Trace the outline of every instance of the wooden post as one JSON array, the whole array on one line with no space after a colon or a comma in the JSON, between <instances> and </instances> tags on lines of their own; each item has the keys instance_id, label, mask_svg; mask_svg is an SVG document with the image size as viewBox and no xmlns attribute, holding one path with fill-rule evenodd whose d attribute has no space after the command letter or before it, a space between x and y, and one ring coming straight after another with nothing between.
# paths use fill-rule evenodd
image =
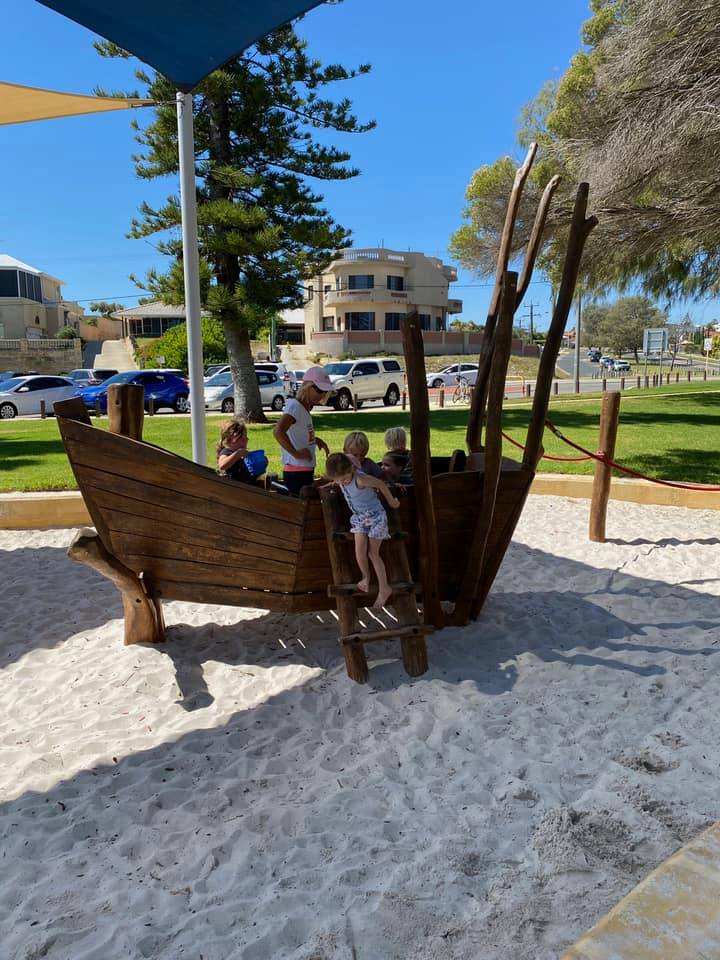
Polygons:
<instances>
[{"instance_id":1,"label":"wooden post","mask_svg":"<svg viewBox=\"0 0 720 960\"><path fill-rule=\"evenodd\" d=\"M420 577L423 589L424 622L439 628L445 624L438 591L439 573L439 551L432 492L429 406L422 331L420 327L417 311L413 311L404 318L401 326L406 367L407 384L410 396L411 447L415 499L420 547Z\"/></svg>"},{"instance_id":2,"label":"wooden post","mask_svg":"<svg viewBox=\"0 0 720 960\"><path fill-rule=\"evenodd\" d=\"M558 395L559 393L559 383L556 379L553 384L553 391L554 395Z\"/></svg>"},{"instance_id":3,"label":"wooden post","mask_svg":"<svg viewBox=\"0 0 720 960\"><path fill-rule=\"evenodd\" d=\"M137 575L106 550L98 535L93 530L85 529L78 533L68 550L68 556L72 559L86 564L111 580L121 593L124 611L124 644L142 643L156 643L164 640L164 625L159 601L153 599L146 594L142 582Z\"/></svg>"},{"instance_id":4,"label":"wooden post","mask_svg":"<svg viewBox=\"0 0 720 960\"><path fill-rule=\"evenodd\" d=\"M704 369L703 372L703 381L707 381L707 369Z\"/></svg>"},{"instance_id":5,"label":"wooden post","mask_svg":"<svg viewBox=\"0 0 720 960\"><path fill-rule=\"evenodd\" d=\"M512 329L517 293L518 273L507 271L503 279L497 334L497 343L494 353L488 392L487 419L485 431L485 450L481 510L476 519L472 538L452 617L452 624L460 626L467 623L482 575L488 539L492 526L502 465L502 411L507 370L512 344Z\"/></svg>"},{"instance_id":6,"label":"wooden post","mask_svg":"<svg viewBox=\"0 0 720 960\"><path fill-rule=\"evenodd\" d=\"M639 390L641 387L641 376L638 375L637 378L637 389Z\"/></svg>"},{"instance_id":7,"label":"wooden post","mask_svg":"<svg viewBox=\"0 0 720 960\"><path fill-rule=\"evenodd\" d=\"M606 516L611 484L611 468L604 463L596 460L592 494L589 528L589 539L595 542L606 542ZM613 460L615 451L621 394L617 392L603 393L601 412L599 444L598 452Z\"/></svg>"},{"instance_id":8,"label":"wooden post","mask_svg":"<svg viewBox=\"0 0 720 960\"><path fill-rule=\"evenodd\" d=\"M644 387L647 389L649 386L649 379L648 375L645 375L644 378Z\"/></svg>"},{"instance_id":9,"label":"wooden post","mask_svg":"<svg viewBox=\"0 0 720 960\"><path fill-rule=\"evenodd\" d=\"M607 378L603 376L602 381L602 389L603 393L606 392L607 388Z\"/></svg>"},{"instance_id":10,"label":"wooden post","mask_svg":"<svg viewBox=\"0 0 720 960\"><path fill-rule=\"evenodd\" d=\"M522 463L534 471L542 452L542 439L550 392L550 388L563 334L574 296L584 246L589 234L599 221L594 217L585 218L589 189L588 183L580 183L577 192L559 292L541 358L537 377L535 394Z\"/></svg>"},{"instance_id":11,"label":"wooden post","mask_svg":"<svg viewBox=\"0 0 720 960\"><path fill-rule=\"evenodd\" d=\"M688 383L691 382L691 370L688 370L687 375L687 379Z\"/></svg>"},{"instance_id":12,"label":"wooden post","mask_svg":"<svg viewBox=\"0 0 720 960\"><path fill-rule=\"evenodd\" d=\"M353 393L353 410L354 412L358 412L358 398L357 393Z\"/></svg>"},{"instance_id":13,"label":"wooden post","mask_svg":"<svg viewBox=\"0 0 720 960\"><path fill-rule=\"evenodd\" d=\"M46 410L46 402L44 399L40 399L40 415L41 419L46 419L47 415Z\"/></svg>"},{"instance_id":14,"label":"wooden post","mask_svg":"<svg viewBox=\"0 0 720 960\"><path fill-rule=\"evenodd\" d=\"M401 404L401 408L404 412L406 410L407 402L407 394L405 389L403 389L402 393Z\"/></svg>"},{"instance_id":15,"label":"wooden post","mask_svg":"<svg viewBox=\"0 0 720 960\"><path fill-rule=\"evenodd\" d=\"M155 400L151 397L148 401L148 416L155 416Z\"/></svg>"},{"instance_id":16,"label":"wooden post","mask_svg":"<svg viewBox=\"0 0 720 960\"><path fill-rule=\"evenodd\" d=\"M625 386L625 377L621 375L620 382L620 390L624 392Z\"/></svg>"},{"instance_id":17,"label":"wooden post","mask_svg":"<svg viewBox=\"0 0 720 960\"><path fill-rule=\"evenodd\" d=\"M128 437L136 440L142 440L144 408L144 389L141 385L131 384L113 384L108 387L108 430L113 433Z\"/></svg>"},{"instance_id":18,"label":"wooden post","mask_svg":"<svg viewBox=\"0 0 720 960\"><path fill-rule=\"evenodd\" d=\"M444 385L442 385L439 390L438 403L439 408L444 408L444 402L445 396Z\"/></svg>"},{"instance_id":19,"label":"wooden post","mask_svg":"<svg viewBox=\"0 0 720 960\"><path fill-rule=\"evenodd\" d=\"M679 372L676 372L675 376L675 380L676 384L678 384L680 375Z\"/></svg>"},{"instance_id":20,"label":"wooden post","mask_svg":"<svg viewBox=\"0 0 720 960\"><path fill-rule=\"evenodd\" d=\"M95 414L98 419L101 415L101 406L99 398L96 398L95 405Z\"/></svg>"}]
</instances>

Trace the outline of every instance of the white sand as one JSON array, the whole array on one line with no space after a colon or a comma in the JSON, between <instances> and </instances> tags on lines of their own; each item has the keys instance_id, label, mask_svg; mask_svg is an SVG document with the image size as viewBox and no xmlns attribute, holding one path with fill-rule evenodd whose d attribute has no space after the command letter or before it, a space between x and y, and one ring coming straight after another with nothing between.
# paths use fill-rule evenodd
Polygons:
<instances>
[{"instance_id":1,"label":"white sand","mask_svg":"<svg viewBox=\"0 0 720 960\"><path fill-rule=\"evenodd\" d=\"M1 955L9 960L111 960L141 957L202 960L369 960L457 958L552 960L655 865L720 814L720 573L719 513L611 504L609 530L619 540L600 546L586 540L587 502L533 497L480 622L430 639L431 672L414 682L405 675L394 644L371 647L371 683L362 687L346 679L330 618L291 618L232 608L173 603L166 606L172 641L158 648L123 646L120 601L112 585L64 556L73 532L1 533L3 588L0 598L0 698L4 720L0 737Z\"/></svg>"}]
</instances>

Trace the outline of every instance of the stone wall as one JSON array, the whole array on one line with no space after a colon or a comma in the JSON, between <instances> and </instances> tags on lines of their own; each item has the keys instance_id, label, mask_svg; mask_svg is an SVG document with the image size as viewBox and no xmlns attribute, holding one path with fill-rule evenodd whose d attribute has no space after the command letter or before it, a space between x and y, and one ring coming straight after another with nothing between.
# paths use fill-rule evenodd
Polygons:
<instances>
[{"instance_id":1,"label":"stone wall","mask_svg":"<svg viewBox=\"0 0 720 960\"><path fill-rule=\"evenodd\" d=\"M27 372L31 371L56 375L66 373L73 369L82 367L81 339L65 340L21 340L0 340L0 372L8 370Z\"/></svg>"}]
</instances>

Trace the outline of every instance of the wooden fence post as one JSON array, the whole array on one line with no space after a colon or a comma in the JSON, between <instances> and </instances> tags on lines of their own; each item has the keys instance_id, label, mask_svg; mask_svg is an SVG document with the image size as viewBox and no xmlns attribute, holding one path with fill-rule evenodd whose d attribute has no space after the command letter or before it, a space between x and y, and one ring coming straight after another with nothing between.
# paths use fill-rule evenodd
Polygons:
<instances>
[{"instance_id":1,"label":"wooden fence post","mask_svg":"<svg viewBox=\"0 0 720 960\"><path fill-rule=\"evenodd\" d=\"M637 389L640 389L641 387L641 376L637 376Z\"/></svg>"},{"instance_id":2,"label":"wooden fence post","mask_svg":"<svg viewBox=\"0 0 720 960\"><path fill-rule=\"evenodd\" d=\"M620 389L622 392L625 388L625 377L621 376L620 381Z\"/></svg>"},{"instance_id":3,"label":"wooden fence post","mask_svg":"<svg viewBox=\"0 0 720 960\"><path fill-rule=\"evenodd\" d=\"M144 389L140 384L111 384L108 388L108 431L137 440L142 440L144 409Z\"/></svg>"},{"instance_id":4,"label":"wooden fence post","mask_svg":"<svg viewBox=\"0 0 720 960\"><path fill-rule=\"evenodd\" d=\"M441 386L439 390L438 405L440 409L444 408L444 403L445 395L444 386Z\"/></svg>"},{"instance_id":5,"label":"wooden fence post","mask_svg":"<svg viewBox=\"0 0 720 960\"><path fill-rule=\"evenodd\" d=\"M99 398L96 398L95 405L95 414L98 419L101 415L101 406Z\"/></svg>"},{"instance_id":6,"label":"wooden fence post","mask_svg":"<svg viewBox=\"0 0 720 960\"><path fill-rule=\"evenodd\" d=\"M600 461L595 461L595 467L589 523L589 540L596 542L605 542L607 506L610 492L612 470L608 465ZM604 455L610 459L614 459L621 396L620 392L603 393L602 402L598 453Z\"/></svg>"},{"instance_id":7,"label":"wooden fence post","mask_svg":"<svg viewBox=\"0 0 720 960\"><path fill-rule=\"evenodd\" d=\"M406 410L407 402L407 393L405 389L403 389L402 393L401 404L401 408L404 412Z\"/></svg>"},{"instance_id":8,"label":"wooden fence post","mask_svg":"<svg viewBox=\"0 0 720 960\"><path fill-rule=\"evenodd\" d=\"M680 375L679 372L676 372L675 379L676 384L679 383L679 379Z\"/></svg>"},{"instance_id":9,"label":"wooden fence post","mask_svg":"<svg viewBox=\"0 0 720 960\"><path fill-rule=\"evenodd\" d=\"M148 416L155 416L155 400L151 397L148 402Z\"/></svg>"},{"instance_id":10,"label":"wooden fence post","mask_svg":"<svg viewBox=\"0 0 720 960\"><path fill-rule=\"evenodd\" d=\"M687 379L688 383L692 381L691 380L692 371L689 369L687 373Z\"/></svg>"},{"instance_id":11,"label":"wooden fence post","mask_svg":"<svg viewBox=\"0 0 720 960\"><path fill-rule=\"evenodd\" d=\"M46 410L46 402L44 399L40 399L40 415L41 419L46 419L47 415Z\"/></svg>"},{"instance_id":12,"label":"wooden fence post","mask_svg":"<svg viewBox=\"0 0 720 960\"><path fill-rule=\"evenodd\" d=\"M553 391L554 395L558 395L559 393L559 383L556 379L553 384Z\"/></svg>"},{"instance_id":13,"label":"wooden fence post","mask_svg":"<svg viewBox=\"0 0 720 960\"><path fill-rule=\"evenodd\" d=\"M602 389L603 393L605 393L607 389L607 378L603 376L602 381Z\"/></svg>"}]
</instances>

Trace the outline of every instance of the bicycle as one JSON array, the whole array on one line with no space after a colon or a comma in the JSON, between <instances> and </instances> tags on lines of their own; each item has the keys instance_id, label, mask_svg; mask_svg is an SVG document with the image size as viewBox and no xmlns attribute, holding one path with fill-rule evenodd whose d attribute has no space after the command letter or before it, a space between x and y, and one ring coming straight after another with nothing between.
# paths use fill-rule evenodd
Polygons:
<instances>
[{"instance_id":1,"label":"bicycle","mask_svg":"<svg viewBox=\"0 0 720 960\"><path fill-rule=\"evenodd\" d=\"M469 403L471 398L471 393L468 381L465 377L460 376L456 376L456 383L457 385L453 393L452 398L452 403Z\"/></svg>"}]
</instances>

